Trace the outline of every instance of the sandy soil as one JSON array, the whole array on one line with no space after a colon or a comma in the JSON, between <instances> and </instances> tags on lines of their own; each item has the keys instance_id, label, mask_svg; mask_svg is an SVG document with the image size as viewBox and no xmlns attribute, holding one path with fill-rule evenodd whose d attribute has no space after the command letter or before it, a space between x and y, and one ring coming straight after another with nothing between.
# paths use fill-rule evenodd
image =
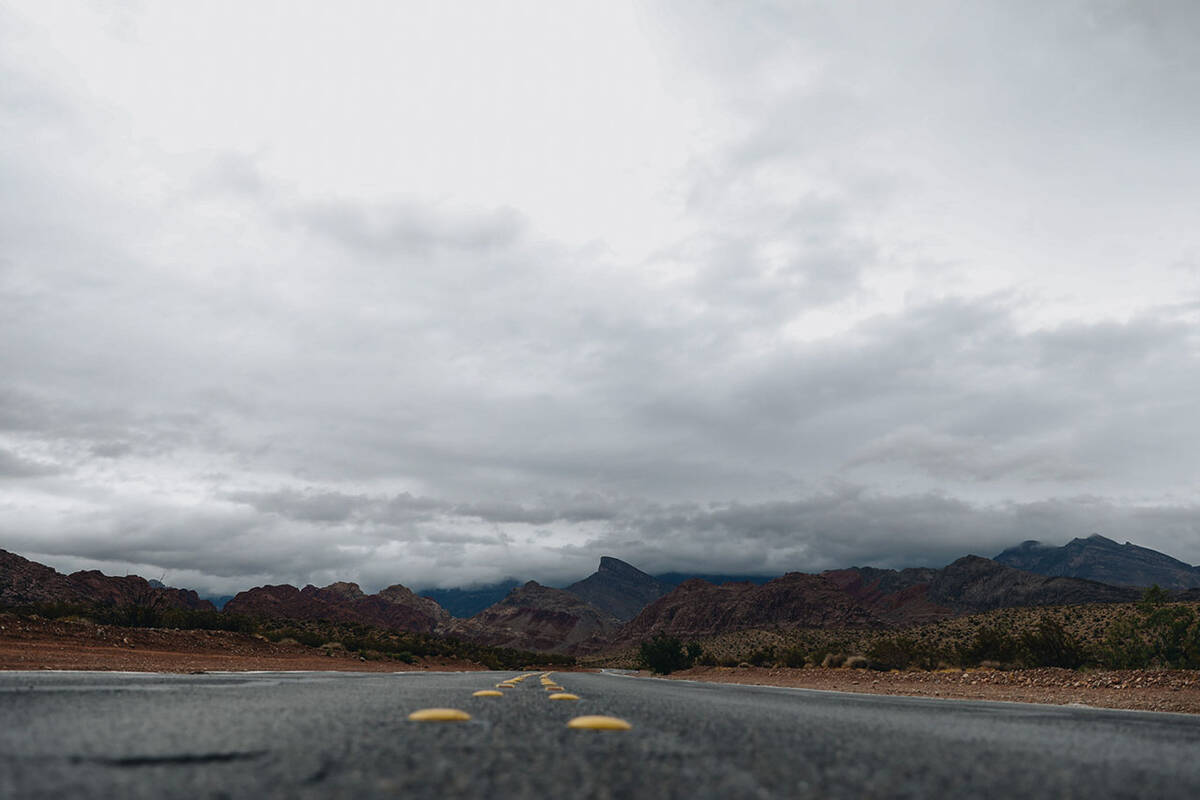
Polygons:
<instances>
[{"instance_id":1,"label":"sandy soil","mask_svg":"<svg viewBox=\"0 0 1200 800\"><path fill-rule=\"evenodd\" d=\"M362 660L357 654L336 650L326 652L294 644L274 643L255 636L219 631L187 631L160 629L121 628L78 622L32 619L0 614L0 670L44 669L185 672L237 670L325 670L387 672L422 670L478 670L480 666L467 661L447 659L423 659L413 664L387 660Z\"/></svg>"},{"instance_id":2,"label":"sandy soil","mask_svg":"<svg viewBox=\"0 0 1200 800\"><path fill-rule=\"evenodd\" d=\"M1063 705L1076 704L1108 708L1200 713L1200 672L1180 670L1075 671L1063 669L993 670L959 670L936 672L876 672L865 670L812 668L807 669L697 667L667 676L673 679L809 688L866 693L1027 702Z\"/></svg>"}]
</instances>

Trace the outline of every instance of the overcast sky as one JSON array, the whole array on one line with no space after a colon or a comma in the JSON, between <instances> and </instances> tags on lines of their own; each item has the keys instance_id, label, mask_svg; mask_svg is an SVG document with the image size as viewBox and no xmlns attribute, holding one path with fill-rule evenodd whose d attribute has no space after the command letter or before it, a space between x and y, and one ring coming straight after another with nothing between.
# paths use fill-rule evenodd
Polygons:
<instances>
[{"instance_id":1,"label":"overcast sky","mask_svg":"<svg viewBox=\"0 0 1200 800\"><path fill-rule=\"evenodd\" d=\"M456 585L511 576L563 583L589 573L606 553L648 569L765 573L859 565L940 565L969 552L988 556L1031 537L1055 544L1097 532L1200 563L1200 10L1196 2L658 2L57 2L0 0L0 547L66 570L93 567L223 594L267 582Z\"/></svg>"}]
</instances>

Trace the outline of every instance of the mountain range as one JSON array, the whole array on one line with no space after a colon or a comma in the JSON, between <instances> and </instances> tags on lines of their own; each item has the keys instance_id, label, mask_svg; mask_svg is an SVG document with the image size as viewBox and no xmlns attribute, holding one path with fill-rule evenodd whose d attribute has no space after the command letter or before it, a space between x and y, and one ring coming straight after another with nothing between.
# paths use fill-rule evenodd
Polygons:
<instances>
[{"instance_id":1,"label":"mountain range","mask_svg":"<svg viewBox=\"0 0 1200 800\"><path fill-rule=\"evenodd\" d=\"M565 588L623 620L629 619L646 604L688 580L697 578L713 584L737 582L765 583L778 576L693 573L672 572L654 575L649 575L618 559L605 556L601 558L600 573L624 573L627 577L626 583L636 596L646 601L638 605L615 594L609 602L602 600L592 587L602 593L607 591L605 583L594 580L596 575L589 576ZM513 589L521 585L520 581L510 578L499 582L460 588L434 588L421 591L420 595L435 601L456 618L469 618L504 599ZM227 598L210 598L220 608ZM639 585L635 590L629 582Z\"/></svg>"},{"instance_id":2,"label":"mountain range","mask_svg":"<svg viewBox=\"0 0 1200 800\"><path fill-rule=\"evenodd\" d=\"M1156 584L1164 589L1181 590L1200 587L1200 568L1185 563L1162 553L1126 542L1122 544L1097 534L1084 538L1077 538L1060 547L1048 546L1034 540L1026 541L997 555L994 560L1003 564L1043 575L1082 578L1116 585L1145 587Z\"/></svg>"},{"instance_id":3,"label":"mountain range","mask_svg":"<svg viewBox=\"0 0 1200 800\"><path fill-rule=\"evenodd\" d=\"M1197 594L1196 568L1155 551L1094 536L1057 548L1026 541L991 560L970 554L942 568L886 569L855 567L816 574L790 573L777 578L719 582L690 577L677 584L646 573L615 557L603 556L595 573L562 589L515 581L467 590L449 597L478 602L470 593L505 591L493 603L462 619L437 603L398 584L368 595L355 583L338 582L325 587L280 585L256 587L230 598L222 612L266 619L319 620L360 623L389 629L455 637L487 645L572 654L592 653L637 642L659 633L692 638L749 629L814 628L898 628L996 608L1135 601L1146 583L1159 583L1188 599ZM32 606L59 603L102 606L146 605L161 609L216 610L191 590L169 588L136 576L110 577L95 571L64 574L0 549L0 606Z\"/></svg>"}]
</instances>

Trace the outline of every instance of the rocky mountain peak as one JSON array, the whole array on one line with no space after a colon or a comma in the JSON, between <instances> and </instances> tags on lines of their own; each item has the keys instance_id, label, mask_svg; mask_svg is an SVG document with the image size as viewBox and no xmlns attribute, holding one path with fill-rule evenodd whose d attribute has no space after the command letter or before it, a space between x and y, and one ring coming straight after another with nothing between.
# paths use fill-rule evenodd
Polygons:
<instances>
[{"instance_id":1,"label":"rocky mountain peak","mask_svg":"<svg viewBox=\"0 0 1200 800\"><path fill-rule=\"evenodd\" d=\"M602 556L599 563L598 572L602 574L621 575L631 577L635 577L647 575L632 565L617 558L609 556Z\"/></svg>"},{"instance_id":2,"label":"rocky mountain peak","mask_svg":"<svg viewBox=\"0 0 1200 800\"><path fill-rule=\"evenodd\" d=\"M366 596L357 583L349 582L336 582L322 588L324 592L331 593L352 600Z\"/></svg>"},{"instance_id":3,"label":"rocky mountain peak","mask_svg":"<svg viewBox=\"0 0 1200 800\"><path fill-rule=\"evenodd\" d=\"M623 621L631 619L650 603L669 592L671 588L626 562L611 556L601 556L598 570L590 576L567 587L567 591L579 597L599 609Z\"/></svg>"}]
</instances>

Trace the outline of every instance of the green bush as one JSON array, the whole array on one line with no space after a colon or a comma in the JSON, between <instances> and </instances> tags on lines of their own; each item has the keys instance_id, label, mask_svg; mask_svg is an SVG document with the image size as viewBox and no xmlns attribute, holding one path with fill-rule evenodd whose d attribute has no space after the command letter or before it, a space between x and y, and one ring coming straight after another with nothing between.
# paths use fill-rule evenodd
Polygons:
<instances>
[{"instance_id":1,"label":"green bush","mask_svg":"<svg viewBox=\"0 0 1200 800\"><path fill-rule=\"evenodd\" d=\"M964 645L960 644L956 649L956 659L960 667L975 666L984 661L993 661L1006 664L1011 664L1018 660L1022 648L1020 640L1005 628L995 625L986 625L977 629L972 640Z\"/></svg>"},{"instance_id":2,"label":"green bush","mask_svg":"<svg viewBox=\"0 0 1200 800\"><path fill-rule=\"evenodd\" d=\"M776 660L776 648L773 646L767 646L755 650L745 659L753 666L760 667L773 665Z\"/></svg>"},{"instance_id":3,"label":"green bush","mask_svg":"<svg viewBox=\"0 0 1200 800\"><path fill-rule=\"evenodd\" d=\"M1083 665L1088 659L1087 653L1059 622L1047 616L1043 616L1034 630L1023 632L1020 638L1021 650L1021 661L1026 667L1060 667L1074 669Z\"/></svg>"},{"instance_id":4,"label":"green bush","mask_svg":"<svg viewBox=\"0 0 1200 800\"><path fill-rule=\"evenodd\" d=\"M795 646L783 650L780 654L779 661L784 667L793 668L803 668L808 660L803 647Z\"/></svg>"},{"instance_id":5,"label":"green bush","mask_svg":"<svg viewBox=\"0 0 1200 800\"><path fill-rule=\"evenodd\" d=\"M907 669L917 658L917 645L913 640L907 637L898 636L893 638L877 640L869 647L866 654L871 668L882 671Z\"/></svg>"},{"instance_id":6,"label":"green bush","mask_svg":"<svg viewBox=\"0 0 1200 800\"><path fill-rule=\"evenodd\" d=\"M691 667L702 651L698 644L692 642L685 648L678 638L661 634L642 643L639 650L639 665L657 674L666 674Z\"/></svg>"}]
</instances>

